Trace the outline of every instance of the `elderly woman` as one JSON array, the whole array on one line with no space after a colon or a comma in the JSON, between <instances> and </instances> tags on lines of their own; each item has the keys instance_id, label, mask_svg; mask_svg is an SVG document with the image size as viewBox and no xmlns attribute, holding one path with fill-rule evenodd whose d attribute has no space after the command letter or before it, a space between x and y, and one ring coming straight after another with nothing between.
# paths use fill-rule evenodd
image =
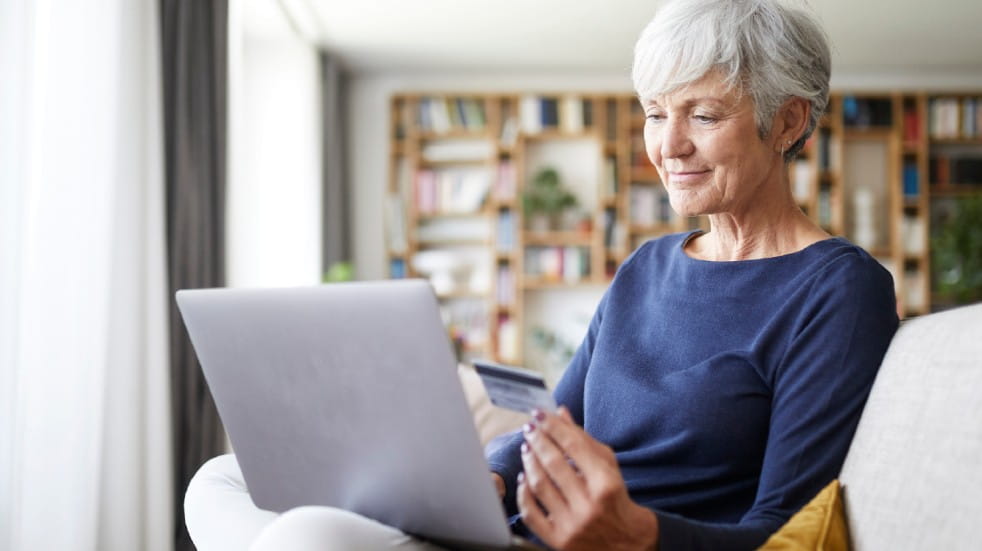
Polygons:
<instances>
[{"instance_id":1,"label":"elderly woman","mask_svg":"<svg viewBox=\"0 0 982 551\"><path fill-rule=\"evenodd\" d=\"M666 5L644 31L636 46L633 78L644 113L646 150L680 216L709 215L711 231L671 235L645 243L621 266L598 308L585 338L555 391L560 414L541 413L489 456L489 463L516 532L559 549L755 549L839 472L875 375L898 323L890 275L874 259L842 238L832 238L800 211L791 195L786 166L812 133L827 103L831 54L822 31L810 15L772 0L677 0ZM357 548L431 548L393 529L350 514L327 525L314 515L308 521ZM285 533L305 519L289 514L263 537L275 549L276 530Z\"/></svg>"},{"instance_id":2,"label":"elderly woman","mask_svg":"<svg viewBox=\"0 0 982 551\"><path fill-rule=\"evenodd\" d=\"M667 236L643 244L621 267L597 309L587 335L555 391L565 409L561 415L536 414L534 421L488 459L517 529L560 549L751 549L760 545L839 472L875 375L897 325L891 276L871 257L842 238L831 238L800 211L790 192L786 166L812 133L828 101L830 53L823 33L810 15L770 0L680 0L666 5L646 28L636 46L633 79L646 118L644 131L647 153L669 195L673 209L682 216L709 215L711 231Z\"/></svg>"}]
</instances>

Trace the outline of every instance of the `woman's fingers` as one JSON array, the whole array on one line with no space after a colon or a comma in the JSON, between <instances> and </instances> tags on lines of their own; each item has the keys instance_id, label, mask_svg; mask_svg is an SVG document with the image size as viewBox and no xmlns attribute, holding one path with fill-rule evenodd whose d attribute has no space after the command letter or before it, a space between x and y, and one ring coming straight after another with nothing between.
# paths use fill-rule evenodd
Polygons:
<instances>
[{"instance_id":1,"label":"woman's fingers","mask_svg":"<svg viewBox=\"0 0 982 551\"><path fill-rule=\"evenodd\" d=\"M566 478L571 473L579 483L577 487L586 495L588 486L590 493L604 490L609 486L611 475L619 481L619 471L613 451L608 447L592 438L572 421L568 414L551 415L538 412L531 432L526 431L526 438L550 475L562 477L555 482L565 491ZM570 459L575 465L575 469L568 464ZM547 459L541 455L546 453Z\"/></svg>"},{"instance_id":2,"label":"woman's fingers","mask_svg":"<svg viewBox=\"0 0 982 551\"><path fill-rule=\"evenodd\" d=\"M536 459L532 465L540 469L543 474L552 482L566 503L575 504L582 501L586 496L584 482L577 471L570 464L566 454L548 435L544 433L534 423L528 425L524 428L525 438L525 445L529 451L528 455ZM526 461L526 472L529 466Z\"/></svg>"},{"instance_id":3,"label":"woman's fingers","mask_svg":"<svg viewBox=\"0 0 982 551\"><path fill-rule=\"evenodd\" d=\"M524 471L524 481L534 496L544 508L548 515L564 514L568 508L567 498L546 471L527 443L523 443L521 448Z\"/></svg>"},{"instance_id":4,"label":"woman's fingers","mask_svg":"<svg viewBox=\"0 0 982 551\"><path fill-rule=\"evenodd\" d=\"M552 539L554 528L545 511L540 505L530 487L528 482L528 478L524 473L519 475L518 484L516 495L516 501L524 523L533 532L545 541Z\"/></svg>"}]
</instances>

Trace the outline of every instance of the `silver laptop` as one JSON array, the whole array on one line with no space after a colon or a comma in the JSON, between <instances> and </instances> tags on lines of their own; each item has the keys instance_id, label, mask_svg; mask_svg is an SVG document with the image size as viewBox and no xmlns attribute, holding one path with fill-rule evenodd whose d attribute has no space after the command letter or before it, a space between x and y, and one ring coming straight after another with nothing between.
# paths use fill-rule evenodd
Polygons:
<instances>
[{"instance_id":1,"label":"silver laptop","mask_svg":"<svg viewBox=\"0 0 982 551\"><path fill-rule=\"evenodd\" d=\"M214 289L177 291L176 300L253 500L259 508L280 512L302 505L323 505L346 509L431 540L456 547L505 548L515 542L508 527L456 371L456 364L430 284L418 279L283 289Z\"/></svg>"}]
</instances>

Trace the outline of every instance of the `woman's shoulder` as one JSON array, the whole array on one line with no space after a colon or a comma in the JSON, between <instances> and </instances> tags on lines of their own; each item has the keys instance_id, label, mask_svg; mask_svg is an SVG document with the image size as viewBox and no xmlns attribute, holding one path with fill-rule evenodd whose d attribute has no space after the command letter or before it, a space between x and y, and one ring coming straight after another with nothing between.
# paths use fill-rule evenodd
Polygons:
<instances>
[{"instance_id":1,"label":"woman's shoulder","mask_svg":"<svg viewBox=\"0 0 982 551\"><path fill-rule=\"evenodd\" d=\"M634 263L642 263L660 260L665 260L682 252L682 248L685 242L692 236L700 232L696 230L692 231L674 233L649 239L636 248L625 260L622 265L627 266Z\"/></svg>"},{"instance_id":2,"label":"woman's shoulder","mask_svg":"<svg viewBox=\"0 0 982 551\"><path fill-rule=\"evenodd\" d=\"M825 279L854 279L858 278L876 280L887 280L892 284L892 276L889 270L878 260L865 250L842 237L834 237L819 243L814 258L814 262L810 269Z\"/></svg>"}]
</instances>

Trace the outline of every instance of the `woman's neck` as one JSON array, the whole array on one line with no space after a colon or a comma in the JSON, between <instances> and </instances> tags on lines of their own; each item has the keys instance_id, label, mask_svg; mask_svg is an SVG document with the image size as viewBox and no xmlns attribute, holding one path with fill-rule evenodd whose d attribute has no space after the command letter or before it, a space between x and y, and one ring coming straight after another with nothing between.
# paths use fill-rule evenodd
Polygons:
<instances>
[{"instance_id":1,"label":"woman's neck","mask_svg":"<svg viewBox=\"0 0 982 551\"><path fill-rule=\"evenodd\" d=\"M730 212L709 214L711 231L690 240L685 249L690 256L703 260L722 261L733 261L766 258L793 253L830 236L806 216L794 201L787 182L768 190L762 189L753 205Z\"/></svg>"}]
</instances>

